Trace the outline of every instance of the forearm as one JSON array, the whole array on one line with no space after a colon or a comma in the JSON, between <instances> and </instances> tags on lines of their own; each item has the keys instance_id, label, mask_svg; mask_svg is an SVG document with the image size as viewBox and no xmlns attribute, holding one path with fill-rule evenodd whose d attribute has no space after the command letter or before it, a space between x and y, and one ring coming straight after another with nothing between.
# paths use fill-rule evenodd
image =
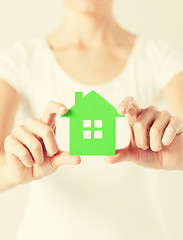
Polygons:
<instances>
[{"instance_id":1,"label":"forearm","mask_svg":"<svg viewBox=\"0 0 183 240\"><path fill-rule=\"evenodd\" d=\"M6 190L10 189L16 186L16 184L14 184L9 180L6 166L6 157L4 151L0 151L0 192L2 192Z\"/></svg>"}]
</instances>

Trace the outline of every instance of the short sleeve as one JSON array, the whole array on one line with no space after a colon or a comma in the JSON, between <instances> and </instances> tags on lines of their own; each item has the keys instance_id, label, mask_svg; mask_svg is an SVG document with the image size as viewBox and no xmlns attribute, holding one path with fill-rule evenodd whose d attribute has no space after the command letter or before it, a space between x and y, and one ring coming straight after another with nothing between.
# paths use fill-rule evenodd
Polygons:
<instances>
[{"instance_id":1,"label":"short sleeve","mask_svg":"<svg viewBox=\"0 0 183 240\"><path fill-rule=\"evenodd\" d=\"M0 51L0 79L4 80L6 82L11 86L19 93L23 92L22 91L22 73L25 51L21 42L16 42L6 49L7 50Z\"/></svg>"},{"instance_id":2,"label":"short sleeve","mask_svg":"<svg viewBox=\"0 0 183 240\"><path fill-rule=\"evenodd\" d=\"M168 42L161 42L159 51L160 53L160 60L159 65L160 69L160 76L158 77L160 81L161 86L162 90L172 78L176 75L181 72L183 72L183 51L177 49L172 43Z\"/></svg>"}]
</instances>

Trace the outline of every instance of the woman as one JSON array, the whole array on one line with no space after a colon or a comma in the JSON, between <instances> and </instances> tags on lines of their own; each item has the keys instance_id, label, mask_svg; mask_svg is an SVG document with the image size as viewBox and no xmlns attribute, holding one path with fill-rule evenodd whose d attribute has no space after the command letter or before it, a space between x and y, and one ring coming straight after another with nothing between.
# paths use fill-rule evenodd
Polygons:
<instances>
[{"instance_id":1,"label":"woman","mask_svg":"<svg viewBox=\"0 0 183 240\"><path fill-rule=\"evenodd\" d=\"M64 18L61 26L54 32L46 36L40 36L25 43L16 43L0 56L0 97L0 117L1 147L0 190L3 191L21 184L29 183L30 192L26 210L19 229L17 239L21 240L25 239L44 240L51 239L77 240L87 239L124 240L139 239L168 239L168 232L159 203L158 190L156 171L151 172L151 169L183 170L183 113L181 104L182 100L183 80L183 62L177 53L166 43L140 37L128 32L119 26L112 15L112 0L79 0L75 1L65 0ZM122 148L122 142L128 135L127 127L122 126L122 132L117 132L119 139L119 148L114 156L107 156L107 158L70 156L68 152L68 123L57 118L57 114L63 116L74 103L74 92L79 91L86 93L95 90L117 108L118 113L127 115L131 133L130 143L126 148ZM27 117L23 124L15 127L12 132L13 121L20 102ZM173 110L171 114L165 110L161 111L157 109L165 99Z\"/></svg>"}]
</instances>

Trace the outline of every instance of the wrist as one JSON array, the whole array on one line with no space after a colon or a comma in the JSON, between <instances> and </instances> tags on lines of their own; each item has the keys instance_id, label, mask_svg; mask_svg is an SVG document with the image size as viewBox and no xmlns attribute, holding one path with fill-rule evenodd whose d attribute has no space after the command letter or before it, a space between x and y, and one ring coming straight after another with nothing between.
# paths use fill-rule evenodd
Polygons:
<instances>
[{"instance_id":1,"label":"wrist","mask_svg":"<svg viewBox=\"0 0 183 240\"><path fill-rule=\"evenodd\" d=\"M0 192L2 192L8 190L17 186L19 184L12 181L11 180L10 174L7 168L7 165L6 164L2 164L0 167L0 180L1 178L0 185Z\"/></svg>"}]
</instances>

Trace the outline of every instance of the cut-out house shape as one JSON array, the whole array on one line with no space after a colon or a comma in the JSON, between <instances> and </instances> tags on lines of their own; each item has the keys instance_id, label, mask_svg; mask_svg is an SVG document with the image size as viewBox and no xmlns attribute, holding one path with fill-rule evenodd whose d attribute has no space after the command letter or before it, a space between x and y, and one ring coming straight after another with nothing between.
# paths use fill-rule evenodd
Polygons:
<instances>
[{"instance_id":1,"label":"cut-out house shape","mask_svg":"<svg viewBox=\"0 0 183 240\"><path fill-rule=\"evenodd\" d=\"M124 115L118 114L116 108L114 107L102 97L94 91L92 91L83 97L83 92L75 92L75 105L70 108L66 114L60 117L70 117L70 155L103 155L105 156L110 155L115 155L115 145L116 123L116 117L124 117Z\"/></svg>"}]
</instances>

